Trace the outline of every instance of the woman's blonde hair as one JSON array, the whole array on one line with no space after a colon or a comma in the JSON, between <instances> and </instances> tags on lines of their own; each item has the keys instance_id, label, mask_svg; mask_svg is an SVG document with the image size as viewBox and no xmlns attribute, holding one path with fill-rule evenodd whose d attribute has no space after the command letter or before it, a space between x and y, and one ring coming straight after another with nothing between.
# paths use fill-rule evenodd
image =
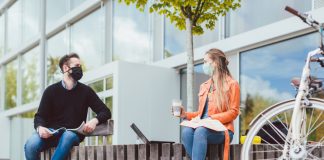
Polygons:
<instances>
[{"instance_id":1,"label":"woman's blonde hair","mask_svg":"<svg viewBox=\"0 0 324 160\"><path fill-rule=\"evenodd\" d=\"M216 106L219 112L221 112L229 109L227 91L228 87L229 87L227 83L227 77L232 77L227 66L229 62L228 61L225 55L221 50L214 48L213 48L206 52L206 53L213 62L215 62L216 65L214 69L214 75L216 72L217 76L217 77L214 83L214 88L216 88L215 93L215 100Z\"/></svg>"}]
</instances>

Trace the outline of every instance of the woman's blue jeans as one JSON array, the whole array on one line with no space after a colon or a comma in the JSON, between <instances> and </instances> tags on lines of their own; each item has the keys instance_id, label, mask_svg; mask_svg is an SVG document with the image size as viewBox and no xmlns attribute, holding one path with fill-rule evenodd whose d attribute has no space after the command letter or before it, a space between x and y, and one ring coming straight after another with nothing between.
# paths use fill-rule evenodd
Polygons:
<instances>
[{"instance_id":1,"label":"woman's blue jeans","mask_svg":"<svg viewBox=\"0 0 324 160\"><path fill-rule=\"evenodd\" d=\"M206 155L207 151L207 144L220 144L224 143L225 137L224 132L219 132L203 127L199 127L195 129L188 127L183 127L182 132L182 142L185 148L187 153L191 158L193 160L205 160ZM229 131L230 141L232 140L233 136L233 132Z\"/></svg>"},{"instance_id":2,"label":"woman's blue jeans","mask_svg":"<svg viewBox=\"0 0 324 160\"><path fill-rule=\"evenodd\" d=\"M60 134L54 135L46 139L40 137L38 133L37 132L33 133L33 134L27 141L24 148L25 150L25 154L26 160L39 160L40 158L40 152L41 152L51 147L56 147L56 148L52 157L52 160L61 160L66 159L72 147L79 144L80 140L77 134L73 132L69 131L65 131L61 133Z\"/></svg>"}]
</instances>

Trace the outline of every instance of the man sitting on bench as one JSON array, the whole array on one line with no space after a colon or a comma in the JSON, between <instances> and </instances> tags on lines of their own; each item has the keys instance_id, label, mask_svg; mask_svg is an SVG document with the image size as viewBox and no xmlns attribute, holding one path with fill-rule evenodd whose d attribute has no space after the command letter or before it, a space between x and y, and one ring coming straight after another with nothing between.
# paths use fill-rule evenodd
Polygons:
<instances>
[{"instance_id":1,"label":"man sitting on bench","mask_svg":"<svg viewBox=\"0 0 324 160\"><path fill-rule=\"evenodd\" d=\"M79 134L72 131L65 130L52 134L49 132L62 127L69 128L78 128L82 122L87 120L86 119L89 107L98 115L89 121L84 125L83 132L90 133L95 129L97 125L106 121L111 118L111 112L92 89L88 86L79 82L83 75L79 56L75 52L62 57L59 62L59 66L63 74L63 80L50 86L44 91L37 113L35 114L34 125L36 132L27 141L25 145L25 156L27 160L36 160L40 159L40 152L51 147L57 147L52 157L52 160L61 160L67 157L72 147L79 144L84 139L84 135Z\"/></svg>"}]
</instances>

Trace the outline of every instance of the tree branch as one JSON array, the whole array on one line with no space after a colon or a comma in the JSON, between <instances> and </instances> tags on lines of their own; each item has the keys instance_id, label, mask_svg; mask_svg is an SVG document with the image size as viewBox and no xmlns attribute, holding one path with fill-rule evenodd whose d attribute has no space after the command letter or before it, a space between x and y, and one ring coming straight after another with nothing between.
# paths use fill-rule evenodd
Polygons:
<instances>
[{"instance_id":1,"label":"tree branch","mask_svg":"<svg viewBox=\"0 0 324 160\"><path fill-rule=\"evenodd\" d=\"M195 17L198 12L201 4L201 0L199 0L198 3L195 13L194 13L195 15Z\"/></svg>"},{"instance_id":2,"label":"tree branch","mask_svg":"<svg viewBox=\"0 0 324 160\"><path fill-rule=\"evenodd\" d=\"M193 26L196 26L196 24L198 20L201 16L201 13L203 9L205 2L206 1L202 1L202 3L200 3L199 9L197 6L196 11L193 21ZM201 0L198 1L201 2Z\"/></svg>"},{"instance_id":3,"label":"tree branch","mask_svg":"<svg viewBox=\"0 0 324 160\"><path fill-rule=\"evenodd\" d=\"M193 16L192 18L193 13L190 6L186 6L185 8L187 12L188 18L191 20L193 20Z\"/></svg>"},{"instance_id":4,"label":"tree branch","mask_svg":"<svg viewBox=\"0 0 324 160\"><path fill-rule=\"evenodd\" d=\"M184 7L182 5L180 8L182 12L184 15L184 16L188 17L188 15Z\"/></svg>"}]
</instances>

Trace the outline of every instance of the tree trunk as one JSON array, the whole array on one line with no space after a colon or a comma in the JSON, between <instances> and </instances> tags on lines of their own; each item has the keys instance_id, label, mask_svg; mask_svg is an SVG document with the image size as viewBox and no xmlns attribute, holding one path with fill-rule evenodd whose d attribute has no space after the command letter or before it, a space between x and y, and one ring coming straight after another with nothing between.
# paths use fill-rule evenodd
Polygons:
<instances>
[{"instance_id":1,"label":"tree trunk","mask_svg":"<svg viewBox=\"0 0 324 160\"><path fill-rule=\"evenodd\" d=\"M194 60L193 47L193 42L192 25L192 21L188 18L186 18L186 25L187 35L186 39L187 53L187 109L190 113L191 112L194 110L193 103L193 88L194 80L193 82L194 72L194 68L193 64Z\"/></svg>"}]
</instances>

